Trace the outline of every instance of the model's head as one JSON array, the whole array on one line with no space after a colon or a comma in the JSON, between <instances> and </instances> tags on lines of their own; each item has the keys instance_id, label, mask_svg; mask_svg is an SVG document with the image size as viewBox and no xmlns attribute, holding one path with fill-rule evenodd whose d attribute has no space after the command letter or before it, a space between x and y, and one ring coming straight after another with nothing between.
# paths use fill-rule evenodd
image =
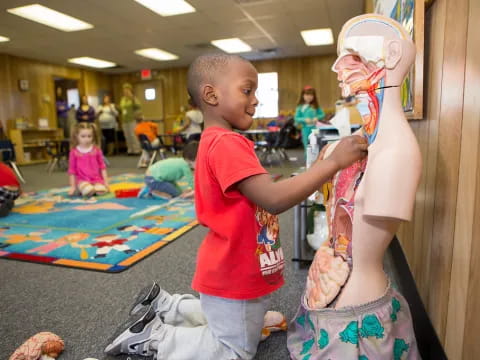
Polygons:
<instances>
[{"instance_id":1,"label":"model's head","mask_svg":"<svg viewBox=\"0 0 480 360\"><path fill-rule=\"evenodd\" d=\"M191 64L188 73L188 91L194 102L204 112L208 111L216 115L229 123L231 127L243 130L247 129L251 126L258 101L255 95L258 83L258 75L256 70L252 64L247 60L237 55L221 54L207 54L199 57Z\"/></svg>"},{"instance_id":2,"label":"model's head","mask_svg":"<svg viewBox=\"0 0 480 360\"><path fill-rule=\"evenodd\" d=\"M93 144L98 144L97 134L95 125L92 123L82 122L78 122L74 127L71 140L72 147L79 145L83 147L87 147Z\"/></svg>"},{"instance_id":3,"label":"model's head","mask_svg":"<svg viewBox=\"0 0 480 360\"><path fill-rule=\"evenodd\" d=\"M103 96L103 104L106 105L110 104L111 102L110 96L107 94Z\"/></svg>"},{"instance_id":4,"label":"model's head","mask_svg":"<svg viewBox=\"0 0 480 360\"><path fill-rule=\"evenodd\" d=\"M390 18L375 14L367 14L352 18L345 23L339 36L337 46L338 57L331 69L338 74L343 97L345 97L367 91L381 80L385 80L384 86L399 86L413 63L415 56L415 47L409 35L402 25Z\"/></svg>"}]
</instances>

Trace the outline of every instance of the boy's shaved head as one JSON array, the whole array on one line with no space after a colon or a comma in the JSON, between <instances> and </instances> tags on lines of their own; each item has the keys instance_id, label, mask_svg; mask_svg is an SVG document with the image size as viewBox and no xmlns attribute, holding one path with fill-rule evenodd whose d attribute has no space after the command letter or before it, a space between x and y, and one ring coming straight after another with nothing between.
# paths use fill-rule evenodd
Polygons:
<instances>
[{"instance_id":1,"label":"boy's shaved head","mask_svg":"<svg viewBox=\"0 0 480 360\"><path fill-rule=\"evenodd\" d=\"M226 68L229 63L234 60L238 60L247 62L249 61L237 55L218 53L211 54L207 54L197 57L192 63L189 68L187 76L187 88L189 94L196 106L201 107L200 86L206 83L214 84L216 79Z\"/></svg>"}]
</instances>

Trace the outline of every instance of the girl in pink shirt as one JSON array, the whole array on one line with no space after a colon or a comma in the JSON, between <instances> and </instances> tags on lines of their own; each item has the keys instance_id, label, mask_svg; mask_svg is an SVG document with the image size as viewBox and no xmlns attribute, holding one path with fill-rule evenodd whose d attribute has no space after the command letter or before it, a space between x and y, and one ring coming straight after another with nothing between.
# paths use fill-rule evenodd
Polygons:
<instances>
[{"instance_id":1,"label":"girl in pink shirt","mask_svg":"<svg viewBox=\"0 0 480 360\"><path fill-rule=\"evenodd\" d=\"M70 188L68 192L70 196L79 193L83 196L102 195L108 192L108 180L106 168L103 158L103 154L100 148L96 146L97 142L97 132L94 124L84 122L76 123L72 136L72 141L69 159L69 174Z\"/></svg>"}]
</instances>

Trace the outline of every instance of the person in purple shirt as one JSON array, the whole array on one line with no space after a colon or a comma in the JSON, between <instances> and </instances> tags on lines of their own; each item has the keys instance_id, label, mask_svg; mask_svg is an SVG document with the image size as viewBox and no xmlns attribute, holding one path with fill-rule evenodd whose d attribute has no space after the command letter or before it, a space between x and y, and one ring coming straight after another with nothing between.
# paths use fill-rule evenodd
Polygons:
<instances>
[{"instance_id":1,"label":"person in purple shirt","mask_svg":"<svg viewBox=\"0 0 480 360\"><path fill-rule=\"evenodd\" d=\"M81 104L77 110L76 114L76 118L78 122L86 122L93 123L95 120L95 111L93 107L88 104L88 97L84 94L81 98Z\"/></svg>"},{"instance_id":2,"label":"person in purple shirt","mask_svg":"<svg viewBox=\"0 0 480 360\"><path fill-rule=\"evenodd\" d=\"M69 108L68 103L64 97L63 92L61 87L57 87L56 107L57 115L58 127L63 129L64 131L64 136L67 137L68 133L68 114Z\"/></svg>"},{"instance_id":3,"label":"person in purple shirt","mask_svg":"<svg viewBox=\"0 0 480 360\"><path fill-rule=\"evenodd\" d=\"M86 122L78 122L74 129L69 157L69 167L68 172L69 176L70 188L68 194L72 196L79 193L83 196L102 195L108 192L108 177L102 151L97 145L97 132L94 124Z\"/></svg>"}]
</instances>

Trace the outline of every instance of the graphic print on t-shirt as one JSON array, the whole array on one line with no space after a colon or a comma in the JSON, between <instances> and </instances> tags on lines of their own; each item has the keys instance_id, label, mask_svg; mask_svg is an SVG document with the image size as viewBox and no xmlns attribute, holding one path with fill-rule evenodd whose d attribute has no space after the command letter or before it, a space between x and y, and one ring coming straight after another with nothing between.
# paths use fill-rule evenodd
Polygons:
<instances>
[{"instance_id":1,"label":"graphic print on t-shirt","mask_svg":"<svg viewBox=\"0 0 480 360\"><path fill-rule=\"evenodd\" d=\"M276 283L281 279L284 266L284 257L279 238L279 230L278 217L269 213L264 209L257 207L256 214L256 218L260 226L260 229L257 235L257 247L256 254L259 258L260 270L266 282L272 284Z\"/></svg>"}]
</instances>

